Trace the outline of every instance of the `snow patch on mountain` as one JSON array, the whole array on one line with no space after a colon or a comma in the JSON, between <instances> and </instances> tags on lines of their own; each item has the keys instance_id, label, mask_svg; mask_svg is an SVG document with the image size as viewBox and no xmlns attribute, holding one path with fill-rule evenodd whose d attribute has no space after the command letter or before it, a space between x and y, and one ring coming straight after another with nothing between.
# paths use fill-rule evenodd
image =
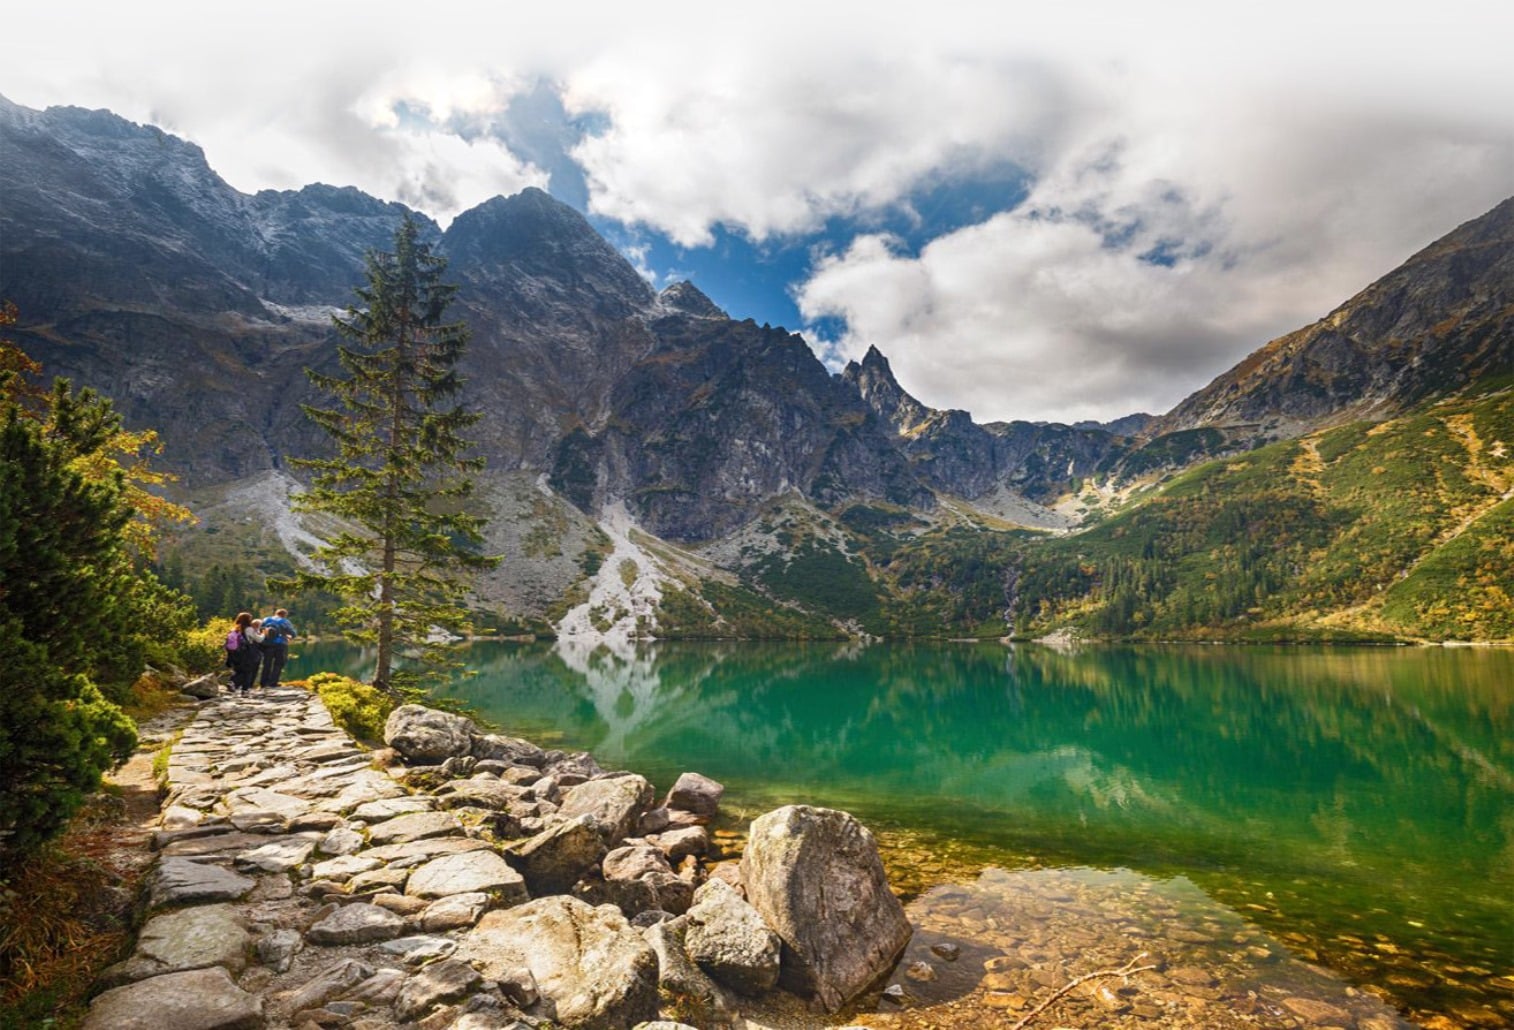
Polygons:
<instances>
[{"instance_id":1,"label":"snow patch on mountain","mask_svg":"<svg viewBox=\"0 0 1514 1030\"><path fill-rule=\"evenodd\" d=\"M636 641L654 635L657 610L662 598L662 585L667 579L657 560L631 538L636 526L622 501L605 508L598 526L611 541L611 548L591 582L588 600L568 611L557 626L558 638L557 651L571 667L587 667L590 655L602 646L629 661L634 657Z\"/></svg>"}]
</instances>

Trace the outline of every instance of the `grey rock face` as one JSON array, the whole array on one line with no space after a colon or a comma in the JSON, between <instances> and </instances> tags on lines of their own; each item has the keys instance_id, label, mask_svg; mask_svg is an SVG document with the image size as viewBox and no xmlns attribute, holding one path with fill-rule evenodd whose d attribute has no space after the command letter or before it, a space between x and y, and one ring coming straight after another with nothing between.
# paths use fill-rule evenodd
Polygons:
<instances>
[{"instance_id":1,"label":"grey rock face","mask_svg":"<svg viewBox=\"0 0 1514 1030\"><path fill-rule=\"evenodd\" d=\"M599 865L606 852L599 829L590 817L581 817L543 832L512 849L507 855L510 862L523 876L531 894L538 897L566 892L582 877Z\"/></svg>"},{"instance_id":2,"label":"grey rock face","mask_svg":"<svg viewBox=\"0 0 1514 1030\"><path fill-rule=\"evenodd\" d=\"M839 1009L892 968L908 942L912 931L899 902L890 891L875 841L868 830L846 812L806 806L786 806L755 819L741 865L748 901L783 941L782 985L798 995L815 998L828 1012Z\"/></svg>"},{"instance_id":3,"label":"grey rock face","mask_svg":"<svg viewBox=\"0 0 1514 1030\"><path fill-rule=\"evenodd\" d=\"M685 943L689 957L713 978L742 994L758 995L772 988L779 978L780 942L778 937L763 921L762 916L729 885L719 880L710 880L694 893L694 903L687 912L688 926Z\"/></svg>"},{"instance_id":4,"label":"grey rock face","mask_svg":"<svg viewBox=\"0 0 1514 1030\"><path fill-rule=\"evenodd\" d=\"M180 692L198 700L206 700L216 697L220 692L220 682L217 674L210 674L196 678L186 683L180 688Z\"/></svg>"},{"instance_id":5,"label":"grey rock face","mask_svg":"<svg viewBox=\"0 0 1514 1030\"><path fill-rule=\"evenodd\" d=\"M635 773L607 778L591 780L565 791L559 813L563 818L571 819L586 816L593 820L607 846L617 843L629 835L636 826L642 814L650 808L654 796L652 785L643 777Z\"/></svg>"},{"instance_id":6,"label":"grey rock face","mask_svg":"<svg viewBox=\"0 0 1514 1030\"><path fill-rule=\"evenodd\" d=\"M224 968L215 967L167 974L104 992L94 1000L82 1025L85 1030L260 1030L264 1025L262 1000L238 988Z\"/></svg>"},{"instance_id":7,"label":"grey rock face","mask_svg":"<svg viewBox=\"0 0 1514 1030\"><path fill-rule=\"evenodd\" d=\"M593 908L572 898L551 896L511 909L490 912L462 938L456 959L474 964L489 979L519 967L528 968L540 992L539 1013L565 1026L602 1030L623 1030L657 1017L657 956L616 910L606 907Z\"/></svg>"},{"instance_id":8,"label":"grey rock face","mask_svg":"<svg viewBox=\"0 0 1514 1030\"><path fill-rule=\"evenodd\" d=\"M386 745L396 750L409 762L421 764L439 764L451 758L470 754L473 723L464 717L418 705L402 705L391 712L385 724L384 739Z\"/></svg>"}]
</instances>

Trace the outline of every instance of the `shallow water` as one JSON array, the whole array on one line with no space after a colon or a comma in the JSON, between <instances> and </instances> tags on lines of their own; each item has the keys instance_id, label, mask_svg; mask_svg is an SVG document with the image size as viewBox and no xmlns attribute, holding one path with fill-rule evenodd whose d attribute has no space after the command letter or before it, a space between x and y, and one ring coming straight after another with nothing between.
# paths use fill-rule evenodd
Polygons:
<instances>
[{"instance_id":1,"label":"shallow water","mask_svg":"<svg viewBox=\"0 0 1514 1030\"><path fill-rule=\"evenodd\" d=\"M445 690L512 734L594 752L603 765L636 769L664 787L682 770L695 769L724 782L733 823L784 802L845 807L878 831L894 881L913 896L943 883L972 883L984 868L1130 870L1158 884L1180 879L1302 960L1383 992L1405 1012L1442 1014L1460 1025L1514 1025L1514 652L1488 650L1205 647L1050 649L993 645L656 645L628 655L482 643L468 652L471 675ZM304 648L292 675L352 662L350 650L313 644Z\"/></svg>"}]
</instances>

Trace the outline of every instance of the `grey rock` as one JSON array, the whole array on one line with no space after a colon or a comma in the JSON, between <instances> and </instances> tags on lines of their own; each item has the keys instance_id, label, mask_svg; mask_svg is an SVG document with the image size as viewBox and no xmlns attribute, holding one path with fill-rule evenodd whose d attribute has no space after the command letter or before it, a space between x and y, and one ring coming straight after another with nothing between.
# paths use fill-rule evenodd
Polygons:
<instances>
[{"instance_id":1,"label":"grey rock","mask_svg":"<svg viewBox=\"0 0 1514 1030\"><path fill-rule=\"evenodd\" d=\"M752 823L741 866L748 901L784 942L781 985L802 997L814 997L826 1011L836 1011L889 971L905 948L912 932L900 902L890 892L874 838L866 828L844 811L789 805L760 817Z\"/></svg>"},{"instance_id":2,"label":"grey rock","mask_svg":"<svg viewBox=\"0 0 1514 1030\"><path fill-rule=\"evenodd\" d=\"M686 772L679 776L663 803L666 808L687 811L706 820L714 819L725 788L721 784L698 773Z\"/></svg>"},{"instance_id":3,"label":"grey rock","mask_svg":"<svg viewBox=\"0 0 1514 1030\"><path fill-rule=\"evenodd\" d=\"M526 883L522 875L505 862L495 851L480 850L435 858L411 872L404 892L417 897L434 899L458 894L487 893L499 898L502 907L528 901Z\"/></svg>"},{"instance_id":4,"label":"grey rock","mask_svg":"<svg viewBox=\"0 0 1514 1030\"><path fill-rule=\"evenodd\" d=\"M658 848L644 844L621 846L609 852L603 860L602 871L606 879L635 880L650 872L673 872L666 858Z\"/></svg>"},{"instance_id":5,"label":"grey rock","mask_svg":"<svg viewBox=\"0 0 1514 1030\"><path fill-rule=\"evenodd\" d=\"M458 893L432 902L419 912L416 922L424 930L431 933L467 928L475 925L489 907L490 899L486 893Z\"/></svg>"},{"instance_id":6,"label":"grey rock","mask_svg":"<svg viewBox=\"0 0 1514 1030\"><path fill-rule=\"evenodd\" d=\"M478 972L466 963L457 960L445 959L434 963L407 980L401 988L395 1002L395 1013L401 1020L410 1021L422 1019L437 1006L460 1001L481 984L482 978Z\"/></svg>"},{"instance_id":7,"label":"grey rock","mask_svg":"<svg viewBox=\"0 0 1514 1030\"><path fill-rule=\"evenodd\" d=\"M213 967L162 975L104 992L93 1001L82 1025L84 1030L256 1030L265 1026L262 999L240 989L224 968Z\"/></svg>"},{"instance_id":8,"label":"grey rock","mask_svg":"<svg viewBox=\"0 0 1514 1030\"><path fill-rule=\"evenodd\" d=\"M360 903L342 906L330 915L313 925L307 933L307 938L313 943L325 945L363 944L391 939L400 935L405 927L404 919L398 915L375 905Z\"/></svg>"},{"instance_id":9,"label":"grey rock","mask_svg":"<svg viewBox=\"0 0 1514 1030\"><path fill-rule=\"evenodd\" d=\"M279 973L287 972L291 966L295 957L304 947L303 937L296 931L291 929L278 929L258 939L256 950L259 962Z\"/></svg>"},{"instance_id":10,"label":"grey rock","mask_svg":"<svg viewBox=\"0 0 1514 1030\"><path fill-rule=\"evenodd\" d=\"M463 935L456 959L473 963L486 977L497 978L518 967L529 969L540 993L539 1013L565 1026L604 1030L620 1030L657 1017L657 955L613 907L593 908L569 897L550 897L486 914L477 927Z\"/></svg>"},{"instance_id":11,"label":"grey rock","mask_svg":"<svg viewBox=\"0 0 1514 1030\"><path fill-rule=\"evenodd\" d=\"M297 1012L318 1007L349 992L355 987L374 977L375 971L372 967L355 959L346 959L334 966L327 968L308 981L288 998L286 1003L290 1011Z\"/></svg>"},{"instance_id":12,"label":"grey rock","mask_svg":"<svg viewBox=\"0 0 1514 1030\"><path fill-rule=\"evenodd\" d=\"M472 722L464 717L412 704L397 707L386 720L384 735L385 744L398 752L409 762L421 764L438 764L454 756L468 755L471 747L471 736L474 730Z\"/></svg>"},{"instance_id":13,"label":"grey rock","mask_svg":"<svg viewBox=\"0 0 1514 1030\"><path fill-rule=\"evenodd\" d=\"M208 700L219 695L221 687L219 675L212 673L189 681L180 688L180 692L198 700Z\"/></svg>"},{"instance_id":14,"label":"grey rock","mask_svg":"<svg viewBox=\"0 0 1514 1030\"><path fill-rule=\"evenodd\" d=\"M232 901L242 899L257 885L255 880L214 865L197 862L185 858L163 857L153 877L150 892L150 908L196 902Z\"/></svg>"},{"instance_id":15,"label":"grey rock","mask_svg":"<svg viewBox=\"0 0 1514 1030\"><path fill-rule=\"evenodd\" d=\"M544 763L546 754L540 747L523 739L494 734L475 734L472 740L471 752L474 757L481 760L502 762L513 765L534 767L539 771Z\"/></svg>"},{"instance_id":16,"label":"grey rock","mask_svg":"<svg viewBox=\"0 0 1514 1030\"><path fill-rule=\"evenodd\" d=\"M360 850L364 844L364 839L361 834L347 827L336 827L322 837L317 846L318 851L325 855L338 856L350 855Z\"/></svg>"},{"instance_id":17,"label":"grey rock","mask_svg":"<svg viewBox=\"0 0 1514 1030\"><path fill-rule=\"evenodd\" d=\"M382 821L396 816L434 810L436 806L430 797L406 795L371 801L357 806L352 812L352 817L369 823Z\"/></svg>"},{"instance_id":18,"label":"grey rock","mask_svg":"<svg viewBox=\"0 0 1514 1030\"><path fill-rule=\"evenodd\" d=\"M710 840L708 832L704 826L693 826L677 829L671 829L657 836L653 843L673 862L690 855L701 856L707 854L710 848Z\"/></svg>"},{"instance_id":19,"label":"grey rock","mask_svg":"<svg viewBox=\"0 0 1514 1030\"><path fill-rule=\"evenodd\" d=\"M598 866L606 852L599 829L590 817L582 817L545 831L507 851L506 858L522 875L532 896L537 897L566 892L584 875Z\"/></svg>"},{"instance_id":20,"label":"grey rock","mask_svg":"<svg viewBox=\"0 0 1514 1030\"><path fill-rule=\"evenodd\" d=\"M506 809L513 803L519 801L525 792L525 788L506 783L496 778L475 777L470 779L449 781L437 790L437 801L443 808L477 807L498 811Z\"/></svg>"},{"instance_id":21,"label":"grey rock","mask_svg":"<svg viewBox=\"0 0 1514 1030\"><path fill-rule=\"evenodd\" d=\"M755 996L771 989L778 980L781 949L778 936L769 929L758 912L729 885L719 880L711 880L696 891L687 915L688 925L685 943L689 957L710 976L741 994Z\"/></svg>"},{"instance_id":22,"label":"grey rock","mask_svg":"<svg viewBox=\"0 0 1514 1030\"><path fill-rule=\"evenodd\" d=\"M703 1012L713 1015L730 1012L734 1001L724 988L711 978L691 960L685 948L685 942L688 922L685 917L655 923L642 931L644 938L657 955L659 966L659 984L665 990L686 999Z\"/></svg>"},{"instance_id":23,"label":"grey rock","mask_svg":"<svg viewBox=\"0 0 1514 1030\"><path fill-rule=\"evenodd\" d=\"M381 867L383 863L377 859L366 855L345 855L340 857L317 863L312 867L311 874L315 880L327 880L337 883L343 883L355 876Z\"/></svg>"},{"instance_id":24,"label":"grey rock","mask_svg":"<svg viewBox=\"0 0 1514 1030\"><path fill-rule=\"evenodd\" d=\"M631 833L642 815L650 808L653 797L653 787L643 776L628 774L611 778L591 780L567 790L563 796L559 814L569 819L587 816L594 820L606 845L613 846Z\"/></svg>"},{"instance_id":25,"label":"grey rock","mask_svg":"<svg viewBox=\"0 0 1514 1030\"><path fill-rule=\"evenodd\" d=\"M398 957L408 965L417 965L434 960L448 958L456 949L456 941L445 937L426 935L419 935L396 938L378 945L378 950Z\"/></svg>"},{"instance_id":26,"label":"grey rock","mask_svg":"<svg viewBox=\"0 0 1514 1030\"><path fill-rule=\"evenodd\" d=\"M315 849L315 840L307 838L290 838L276 841L236 855L234 861L237 868L274 873L284 873L305 862Z\"/></svg>"},{"instance_id":27,"label":"grey rock","mask_svg":"<svg viewBox=\"0 0 1514 1030\"><path fill-rule=\"evenodd\" d=\"M435 837L442 837L461 833L461 825L453 814L442 812L423 812L399 816L371 826L369 830L370 844L380 845L409 843Z\"/></svg>"},{"instance_id":28,"label":"grey rock","mask_svg":"<svg viewBox=\"0 0 1514 1030\"><path fill-rule=\"evenodd\" d=\"M127 959L107 969L100 978L102 985L115 986L167 973L221 965L234 975L246 968L251 938L241 919L230 905L216 904L194 907L153 917L141 930L134 953Z\"/></svg>"}]
</instances>

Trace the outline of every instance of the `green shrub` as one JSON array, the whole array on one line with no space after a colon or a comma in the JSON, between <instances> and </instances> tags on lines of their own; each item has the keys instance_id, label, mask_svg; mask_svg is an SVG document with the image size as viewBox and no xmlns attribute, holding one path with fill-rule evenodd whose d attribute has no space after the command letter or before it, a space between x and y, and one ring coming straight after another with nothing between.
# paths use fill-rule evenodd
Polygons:
<instances>
[{"instance_id":1,"label":"green shrub","mask_svg":"<svg viewBox=\"0 0 1514 1030\"><path fill-rule=\"evenodd\" d=\"M335 673L319 673L298 684L317 693L337 724L362 742L375 746L382 745L385 723L390 713L400 704L401 700L374 687Z\"/></svg>"}]
</instances>

